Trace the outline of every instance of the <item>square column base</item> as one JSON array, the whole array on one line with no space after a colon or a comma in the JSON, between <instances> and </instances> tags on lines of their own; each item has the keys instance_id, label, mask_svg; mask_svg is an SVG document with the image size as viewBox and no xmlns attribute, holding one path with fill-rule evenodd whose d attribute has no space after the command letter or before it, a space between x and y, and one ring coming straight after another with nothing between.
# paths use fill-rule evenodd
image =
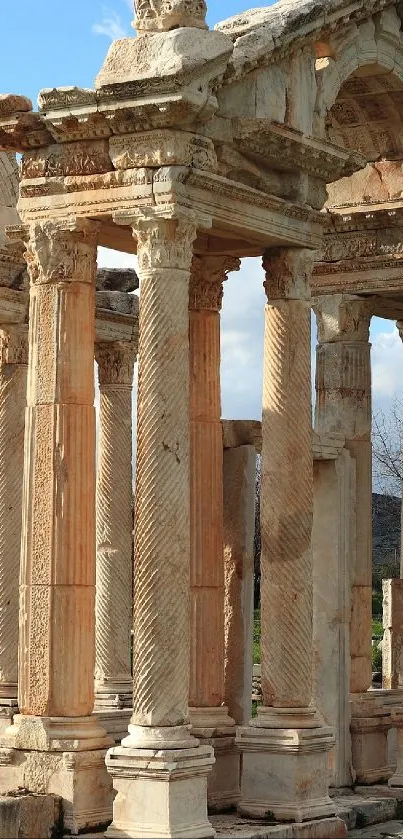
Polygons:
<instances>
[{"instance_id":1,"label":"square column base","mask_svg":"<svg viewBox=\"0 0 403 839\"><path fill-rule=\"evenodd\" d=\"M113 779L113 786L117 793L113 807L113 821L106 834L107 838L118 837L122 839L166 839L207 839L216 835L207 817L207 776L214 761L211 747L204 746L182 749L163 749L159 750L116 746L107 752L106 765Z\"/></svg>"},{"instance_id":2,"label":"square column base","mask_svg":"<svg viewBox=\"0 0 403 839\"><path fill-rule=\"evenodd\" d=\"M231 809L238 804L240 797L240 754L235 744L236 727L235 722L228 714L228 708L224 706L214 707L188 708L192 735L201 741L201 745L213 747L215 762L208 777L207 788L207 804L209 812L218 813Z\"/></svg>"},{"instance_id":3,"label":"square column base","mask_svg":"<svg viewBox=\"0 0 403 839\"><path fill-rule=\"evenodd\" d=\"M403 690L396 690L372 689L362 694L354 694L350 695L351 715L352 760L356 781L362 784L373 784L388 781L394 773L394 767L390 766L388 760L388 732L394 726L393 717L394 710L401 708L403 697Z\"/></svg>"},{"instance_id":4,"label":"square column base","mask_svg":"<svg viewBox=\"0 0 403 839\"><path fill-rule=\"evenodd\" d=\"M60 797L63 801L63 828L75 835L82 830L104 827L112 821L113 787L105 765L106 750L71 752L43 752L0 748L0 794L5 794L21 788L37 794L51 794Z\"/></svg>"},{"instance_id":5,"label":"square column base","mask_svg":"<svg viewBox=\"0 0 403 839\"><path fill-rule=\"evenodd\" d=\"M128 727L130 723L132 714L132 708L113 709L99 708L94 708L94 714L102 727L113 740L116 743L120 743L122 739L128 735Z\"/></svg>"},{"instance_id":6,"label":"square column base","mask_svg":"<svg viewBox=\"0 0 403 839\"><path fill-rule=\"evenodd\" d=\"M57 795L63 799L63 827L73 833L86 829L106 826L112 819L113 788L105 764L105 754L111 742L94 716L75 718L49 718L15 714L13 723L0 738L0 795L22 788L32 793Z\"/></svg>"},{"instance_id":7,"label":"square column base","mask_svg":"<svg viewBox=\"0 0 403 839\"><path fill-rule=\"evenodd\" d=\"M307 820L333 816L336 812L334 804L328 795L328 753L334 744L333 730L325 726L295 729L287 728L264 728L259 725L238 728L236 743L242 754L242 766L241 799L237 809L241 815L259 818L271 817L279 821L303 822Z\"/></svg>"}]
</instances>

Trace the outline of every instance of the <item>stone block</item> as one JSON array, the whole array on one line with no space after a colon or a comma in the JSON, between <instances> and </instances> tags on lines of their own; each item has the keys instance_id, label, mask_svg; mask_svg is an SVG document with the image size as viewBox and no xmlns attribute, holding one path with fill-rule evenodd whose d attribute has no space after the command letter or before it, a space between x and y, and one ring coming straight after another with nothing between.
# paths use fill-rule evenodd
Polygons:
<instances>
[{"instance_id":1,"label":"stone block","mask_svg":"<svg viewBox=\"0 0 403 839\"><path fill-rule=\"evenodd\" d=\"M0 796L0 839L56 839L62 835L62 799L53 795L39 795L22 793Z\"/></svg>"}]
</instances>

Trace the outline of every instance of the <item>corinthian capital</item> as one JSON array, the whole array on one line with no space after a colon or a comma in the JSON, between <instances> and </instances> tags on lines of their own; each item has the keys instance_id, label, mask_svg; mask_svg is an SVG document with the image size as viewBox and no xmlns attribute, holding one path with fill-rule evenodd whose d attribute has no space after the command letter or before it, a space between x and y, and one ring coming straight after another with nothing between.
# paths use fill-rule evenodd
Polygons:
<instances>
[{"instance_id":1,"label":"corinthian capital","mask_svg":"<svg viewBox=\"0 0 403 839\"><path fill-rule=\"evenodd\" d=\"M369 330L371 315L371 303L369 299L351 295L333 294L314 297L312 303L317 318L318 336L319 343L342 342L348 343L367 342L369 338Z\"/></svg>"},{"instance_id":2,"label":"corinthian capital","mask_svg":"<svg viewBox=\"0 0 403 839\"><path fill-rule=\"evenodd\" d=\"M68 218L55 221L36 222L29 226L25 256L31 281L35 284L78 281L91 283L95 282L96 261L96 249L99 227L96 223L73 218Z\"/></svg>"},{"instance_id":3,"label":"corinthian capital","mask_svg":"<svg viewBox=\"0 0 403 839\"><path fill-rule=\"evenodd\" d=\"M266 250L262 261L265 277L264 286L268 300L289 299L310 300L310 283L314 261L314 253L308 249L296 248L276 248Z\"/></svg>"},{"instance_id":4,"label":"corinthian capital","mask_svg":"<svg viewBox=\"0 0 403 839\"><path fill-rule=\"evenodd\" d=\"M98 369L99 383L101 387L108 386L115 386L132 387L133 379L134 365L137 355L137 347L134 342L98 342L95 347L95 358L98 364Z\"/></svg>"},{"instance_id":5,"label":"corinthian capital","mask_svg":"<svg viewBox=\"0 0 403 839\"><path fill-rule=\"evenodd\" d=\"M240 266L240 258L225 255L223 256L200 256L194 257L192 262L189 295L189 308L193 310L200 309L218 311L221 309L223 293L223 283L227 278L228 273L239 270Z\"/></svg>"},{"instance_id":6,"label":"corinthian capital","mask_svg":"<svg viewBox=\"0 0 403 839\"><path fill-rule=\"evenodd\" d=\"M189 271L193 254L193 243L196 237L197 229L196 221L193 214L179 211L174 213L169 217L162 217L152 212L139 214L130 220L133 229L133 233L137 239L137 252L140 275L149 272L172 269Z\"/></svg>"}]
</instances>

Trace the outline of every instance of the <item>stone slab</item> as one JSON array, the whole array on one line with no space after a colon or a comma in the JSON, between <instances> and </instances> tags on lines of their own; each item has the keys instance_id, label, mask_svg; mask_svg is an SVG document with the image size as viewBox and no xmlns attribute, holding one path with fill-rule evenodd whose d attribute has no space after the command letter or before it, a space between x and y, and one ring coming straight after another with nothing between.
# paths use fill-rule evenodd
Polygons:
<instances>
[{"instance_id":1,"label":"stone slab","mask_svg":"<svg viewBox=\"0 0 403 839\"><path fill-rule=\"evenodd\" d=\"M228 815L211 816L210 820L216 833L217 839L231 839L235 837L239 839L277 839L340 839L347 836L347 832L345 824L341 819L335 818L318 819L301 823L269 825L260 820L253 820L243 819L233 814Z\"/></svg>"},{"instance_id":2,"label":"stone slab","mask_svg":"<svg viewBox=\"0 0 403 839\"><path fill-rule=\"evenodd\" d=\"M379 825L351 831L348 835L350 839L390 839L390 837L395 837L398 839L403 837L403 821L394 821L385 822Z\"/></svg>"},{"instance_id":3,"label":"stone slab","mask_svg":"<svg viewBox=\"0 0 403 839\"><path fill-rule=\"evenodd\" d=\"M55 839L62 835L62 799L53 795L43 795L27 794L23 792L0 797L0 839Z\"/></svg>"}]
</instances>

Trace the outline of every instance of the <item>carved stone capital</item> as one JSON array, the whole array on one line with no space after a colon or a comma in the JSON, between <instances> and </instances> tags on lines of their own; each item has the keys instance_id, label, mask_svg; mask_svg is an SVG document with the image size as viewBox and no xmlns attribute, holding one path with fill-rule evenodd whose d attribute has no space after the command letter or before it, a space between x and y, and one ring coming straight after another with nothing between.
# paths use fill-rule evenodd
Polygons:
<instances>
[{"instance_id":1,"label":"carved stone capital","mask_svg":"<svg viewBox=\"0 0 403 839\"><path fill-rule=\"evenodd\" d=\"M22 325L20 326L14 326L0 327L0 366L11 364L22 365L28 365L28 325Z\"/></svg>"},{"instance_id":2,"label":"carved stone capital","mask_svg":"<svg viewBox=\"0 0 403 839\"><path fill-rule=\"evenodd\" d=\"M31 281L34 284L68 282L77 281L91 283L95 283L96 259L96 248L99 228L97 224L86 220L71 218L54 221L34 222L29 228L26 251L25 256Z\"/></svg>"},{"instance_id":3,"label":"carved stone capital","mask_svg":"<svg viewBox=\"0 0 403 839\"><path fill-rule=\"evenodd\" d=\"M137 239L137 254L140 273L149 272L156 270L172 269L189 271L193 254L193 243L196 237L197 229L195 218L191 214L182 213L169 217L161 217L154 214L147 215L142 214L132 220L133 231Z\"/></svg>"},{"instance_id":4,"label":"carved stone capital","mask_svg":"<svg viewBox=\"0 0 403 839\"><path fill-rule=\"evenodd\" d=\"M284 299L310 300L310 283L314 261L314 252L307 249L291 248L276 248L265 250L262 262L266 277L263 285L269 302L273 300Z\"/></svg>"},{"instance_id":5,"label":"carved stone capital","mask_svg":"<svg viewBox=\"0 0 403 839\"><path fill-rule=\"evenodd\" d=\"M371 304L368 299L348 295L336 294L324 295L313 298L312 304L317 318L318 336L318 343L339 342L353 343L358 342L367 342L369 338L369 330L371 315Z\"/></svg>"},{"instance_id":6,"label":"carved stone capital","mask_svg":"<svg viewBox=\"0 0 403 839\"><path fill-rule=\"evenodd\" d=\"M98 364L98 371L100 387L117 386L132 387L133 379L134 364L137 356L137 346L132 342L102 342L95 344L95 357Z\"/></svg>"},{"instance_id":7,"label":"carved stone capital","mask_svg":"<svg viewBox=\"0 0 403 839\"><path fill-rule=\"evenodd\" d=\"M228 272L240 270L240 258L225 255L223 256L195 256L192 262L189 295L189 308L193 310L200 309L217 311L221 310L223 294L223 283L227 278Z\"/></svg>"},{"instance_id":8,"label":"carved stone capital","mask_svg":"<svg viewBox=\"0 0 403 839\"><path fill-rule=\"evenodd\" d=\"M145 31L166 31L180 27L187 27L208 28L205 22L206 8L206 4L204 0L136 0L135 5L136 18L133 25L138 32Z\"/></svg>"}]
</instances>

